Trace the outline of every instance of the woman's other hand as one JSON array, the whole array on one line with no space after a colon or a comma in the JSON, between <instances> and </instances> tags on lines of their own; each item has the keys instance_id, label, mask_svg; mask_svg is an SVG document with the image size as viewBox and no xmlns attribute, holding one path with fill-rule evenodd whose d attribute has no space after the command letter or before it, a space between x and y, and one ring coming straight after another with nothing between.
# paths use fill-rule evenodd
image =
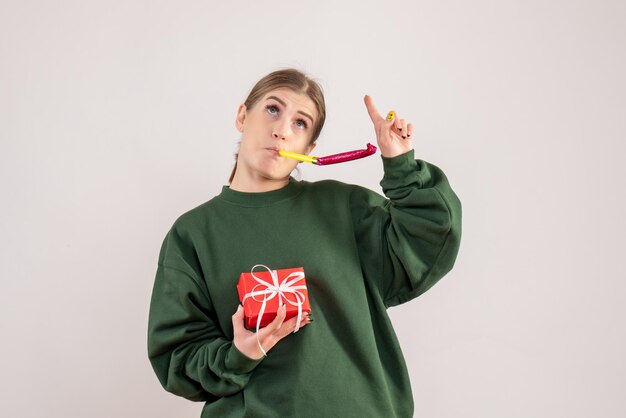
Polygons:
<instances>
[{"instance_id":1,"label":"woman's other hand","mask_svg":"<svg viewBox=\"0 0 626 418\"><path fill-rule=\"evenodd\" d=\"M379 113L370 96L365 95L364 100L370 117L374 125L377 138L377 142L383 156L386 157L394 157L405 153L413 149L412 139L413 129L413 125L407 122L403 119L398 119L397 113L392 120L388 120Z\"/></svg>"},{"instance_id":2,"label":"woman's other hand","mask_svg":"<svg viewBox=\"0 0 626 418\"><path fill-rule=\"evenodd\" d=\"M297 320L297 316L285 321L286 311L285 305L279 308L275 319L265 327L259 330L258 340L255 332L247 330L244 326L244 314L243 309L240 304L232 318L234 337L234 343L237 349L248 358L255 359L261 359L264 355L259 346L259 341L266 353L281 340L294 331ZM304 312L299 326L302 327L312 322L307 312Z\"/></svg>"}]
</instances>

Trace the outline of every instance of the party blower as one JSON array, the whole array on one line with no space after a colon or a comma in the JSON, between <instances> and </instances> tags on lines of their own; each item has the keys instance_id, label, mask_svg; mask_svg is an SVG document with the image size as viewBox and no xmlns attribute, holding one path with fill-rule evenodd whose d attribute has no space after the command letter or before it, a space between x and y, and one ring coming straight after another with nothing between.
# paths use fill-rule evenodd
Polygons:
<instances>
[{"instance_id":1,"label":"party blower","mask_svg":"<svg viewBox=\"0 0 626 418\"><path fill-rule=\"evenodd\" d=\"M279 155L304 162L308 162L317 165L327 165L345 162L362 158L369 156L375 153L378 148L368 142L367 149L350 151L331 155L322 157L318 157L294 153L281 150L278 151Z\"/></svg>"}]
</instances>

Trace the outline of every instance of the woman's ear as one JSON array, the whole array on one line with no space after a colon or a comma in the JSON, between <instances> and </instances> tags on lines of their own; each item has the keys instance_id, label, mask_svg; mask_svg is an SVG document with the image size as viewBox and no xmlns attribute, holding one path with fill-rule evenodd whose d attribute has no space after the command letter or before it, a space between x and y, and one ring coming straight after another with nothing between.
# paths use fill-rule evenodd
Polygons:
<instances>
[{"instance_id":1,"label":"woman's ear","mask_svg":"<svg viewBox=\"0 0 626 418\"><path fill-rule=\"evenodd\" d=\"M245 105L246 104L240 104L238 108L235 123L236 128L239 132L243 132L244 121L245 121L247 109Z\"/></svg>"}]
</instances>

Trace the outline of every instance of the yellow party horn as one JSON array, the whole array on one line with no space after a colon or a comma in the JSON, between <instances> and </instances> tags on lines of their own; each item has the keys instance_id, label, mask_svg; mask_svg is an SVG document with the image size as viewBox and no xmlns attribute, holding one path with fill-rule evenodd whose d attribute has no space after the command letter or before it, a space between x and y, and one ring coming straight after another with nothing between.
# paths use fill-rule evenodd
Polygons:
<instances>
[{"instance_id":1,"label":"yellow party horn","mask_svg":"<svg viewBox=\"0 0 626 418\"><path fill-rule=\"evenodd\" d=\"M366 157L375 153L377 149L374 145L368 143L365 149L351 151L320 157L311 156L280 150L277 153L282 156L298 160L298 161L307 162L317 165L327 165L345 162L354 160Z\"/></svg>"},{"instance_id":2,"label":"yellow party horn","mask_svg":"<svg viewBox=\"0 0 626 418\"><path fill-rule=\"evenodd\" d=\"M278 151L279 155L290 158L300 161L309 163L316 164L317 158L317 157L306 155L291 152L283 151L285 150L280 150Z\"/></svg>"}]
</instances>

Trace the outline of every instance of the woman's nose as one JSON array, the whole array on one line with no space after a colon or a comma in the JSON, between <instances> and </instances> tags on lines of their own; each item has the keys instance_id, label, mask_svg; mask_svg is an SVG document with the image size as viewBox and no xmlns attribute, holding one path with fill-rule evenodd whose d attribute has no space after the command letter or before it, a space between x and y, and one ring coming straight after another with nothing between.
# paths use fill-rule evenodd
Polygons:
<instances>
[{"instance_id":1,"label":"woman's nose","mask_svg":"<svg viewBox=\"0 0 626 418\"><path fill-rule=\"evenodd\" d=\"M273 135L275 139L287 139L289 132L289 125L287 121L278 121L274 124L273 131Z\"/></svg>"}]
</instances>

